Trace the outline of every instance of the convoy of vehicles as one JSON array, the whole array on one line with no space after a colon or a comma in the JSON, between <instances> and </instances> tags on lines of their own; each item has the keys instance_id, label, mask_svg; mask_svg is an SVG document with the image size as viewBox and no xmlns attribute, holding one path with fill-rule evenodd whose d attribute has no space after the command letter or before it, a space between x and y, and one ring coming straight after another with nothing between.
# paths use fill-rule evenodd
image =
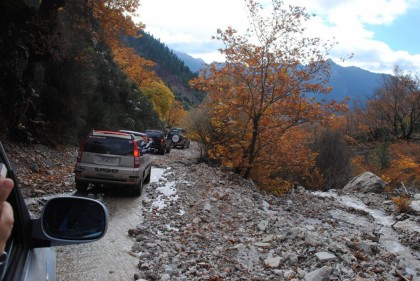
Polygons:
<instances>
[{"instance_id":1,"label":"convoy of vehicles","mask_svg":"<svg viewBox=\"0 0 420 281\"><path fill-rule=\"evenodd\" d=\"M142 152L141 148L144 143L144 138L127 133L110 131L93 131L86 136L80 147L75 168L75 181L77 190L83 192L87 190L89 184L98 185L106 184L116 188L128 187L135 196L140 196L143 188L143 183L149 183L151 175L151 159L149 154Z\"/></svg>"},{"instance_id":2,"label":"convoy of vehicles","mask_svg":"<svg viewBox=\"0 0 420 281\"><path fill-rule=\"evenodd\" d=\"M143 184L150 182L151 172L151 159L149 153L158 153L162 155L169 153L172 147L177 147L188 148L191 142L186 136L185 130L178 128L173 128L167 132L163 130L150 129L143 132L129 130L109 131L93 131L88 134L83 141L80 147L74 172L75 172L76 189L81 192L85 192L90 185L97 186L107 185L115 189L121 189L126 186L136 196L140 196L143 188Z\"/></svg>"}]
</instances>

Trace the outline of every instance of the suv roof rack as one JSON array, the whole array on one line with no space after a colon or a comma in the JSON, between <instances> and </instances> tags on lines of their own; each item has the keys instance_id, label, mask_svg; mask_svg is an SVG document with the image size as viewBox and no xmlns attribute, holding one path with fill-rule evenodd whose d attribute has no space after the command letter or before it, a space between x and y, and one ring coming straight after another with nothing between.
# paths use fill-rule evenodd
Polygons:
<instances>
[{"instance_id":1,"label":"suv roof rack","mask_svg":"<svg viewBox=\"0 0 420 281\"><path fill-rule=\"evenodd\" d=\"M93 130L91 133L91 135L96 136L116 136L128 139L134 139L134 136L131 134L120 132L113 131L99 130Z\"/></svg>"}]
</instances>

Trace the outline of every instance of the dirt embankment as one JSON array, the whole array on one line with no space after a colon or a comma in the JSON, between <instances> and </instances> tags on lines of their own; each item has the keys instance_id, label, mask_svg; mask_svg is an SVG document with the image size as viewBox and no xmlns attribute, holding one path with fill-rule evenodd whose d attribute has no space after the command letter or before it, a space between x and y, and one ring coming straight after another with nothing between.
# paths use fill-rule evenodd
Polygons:
<instances>
[{"instance_id":1,"label":"dirt embankment","mask_svg":"<svg viewBox=\"0 0 420 281\"><path fill-rule=\"evenodd\" d=\"M58 194L74 191L74 182L73 171L78 149L78 146L59 146L52 148L39 144L32 145L7 141L3 141L4 147L18 179L19 186L25 198L32 197L37 197L52 194Z\"/></svg>"}]
</instances>

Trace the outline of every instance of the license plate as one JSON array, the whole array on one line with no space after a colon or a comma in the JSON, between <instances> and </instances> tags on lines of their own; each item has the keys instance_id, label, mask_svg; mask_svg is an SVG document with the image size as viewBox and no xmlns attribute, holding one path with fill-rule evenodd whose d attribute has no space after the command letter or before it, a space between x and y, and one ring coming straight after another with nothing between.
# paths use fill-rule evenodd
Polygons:
<instances>
[{"instance_id":1,"label":"license plate","mask_svg":"<svg viewBox=\"0 0 420 281\"><path fill-rule=\"evenodd\" d=\"M118 164L118 158L112 157L108 157L100 156L99 159L99 161L101 164L116 165Z\"/></svg>"}]
</instances>

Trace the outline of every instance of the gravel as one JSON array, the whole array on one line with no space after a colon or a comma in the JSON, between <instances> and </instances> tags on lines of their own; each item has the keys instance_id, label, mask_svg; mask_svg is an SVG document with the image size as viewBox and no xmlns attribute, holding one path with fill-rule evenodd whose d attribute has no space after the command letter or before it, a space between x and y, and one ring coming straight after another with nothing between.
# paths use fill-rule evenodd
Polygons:
<instances>
[{"instance_id":1,"label":"gravel","mask_svg":"<svg viewBox=\"0 0 420 281\"><path fill-rule=\"evenodd\" d=\"M197 145L193 143L190 149L172 149L170 154L153 156L153 167L163 169L163 174L159 181L146 185L143 203L143 223L134 229L120 229L134 240L131 251L139 258L136 272L132 280L346 280L420 280L420 221L418 213L412 214L400 222L393 205L385 195L357 193L342 197L337 193L314 193L299 187L292 192L279 197L260 191L250 182L233 173L224 172L219 168L197 162ZM46 201L38 197L75 191L73 169L78 147L57 147L53 149L42 145L26 145L4 142L5 147L19 181L22 193L26 198L33 197L39 206ZM364 202L366 208L359 208L349 203L348 199Z\"/></svg>"},{"instance_id":2,"label":"gravel","mask_svg":"<svg viewBox=\"0 0 420 281\"><path fill-rule=\"evenodd\" d=\"M224 173L219 168L196 162L194 148L155 159L155 166L166 169L160 181L152 184L146 189L144 224L127 232L136 239L132 251L139 255L138 272L133 278L139 280L324 280L420 280L420 255L418 247L420 241L418 216L411 215L408 221L418 229L392 228L377 221L376 211L382 212L380 218L393 218L394 209L385 196L380 194L352 194L353 200L365 201L368 209L364 210L338 200L339 194L319 194L310 192L301 187L289 194L278 197L260 191L250 182L233 173ZM383 238L390 234L404 245L396 251L391 251ZM161 191L170 184L174 185L176 193L166 197ZM163 207L153 202L166 198L167 204Z\"/></svg>"}]
</instances>

